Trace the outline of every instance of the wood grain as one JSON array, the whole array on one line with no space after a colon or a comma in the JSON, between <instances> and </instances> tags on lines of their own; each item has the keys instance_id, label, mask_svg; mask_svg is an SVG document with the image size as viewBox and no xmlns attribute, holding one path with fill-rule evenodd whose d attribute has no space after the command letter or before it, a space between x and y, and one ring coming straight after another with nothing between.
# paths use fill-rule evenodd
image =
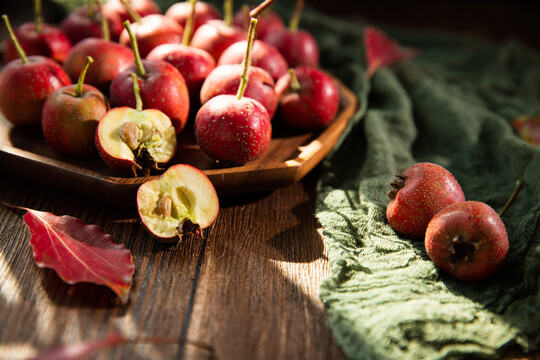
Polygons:
<instances>
[{"instance_id":1,"label":"wood grain","mask_svg":"<svg viewBox=\"0 0 540 360\"><path fill-rule=\"evenodd\" d=\"M239 197L234 195L221 197L221 212L206 238L168 246L158 243L149 236L138 221L135 208L113 206L5 173L0 175L0 200L16 205L78 217L87 223L99 225L117 241L126 245L132 251L136 270L129 304L122 306L109 288L89 284L67 285L52 270L38 268L33 261L28 232L22 220L23 212L0 206L0 321L0 353L3 359L24 359L58 344L100 339L112 332L134 337L159 338L168 342L125 345L101 351L96 359L206 359L212 356L208 349L191 344L181 344L180 338L207 344L218 359L331 359L344 359L343 354L332 338L318 293L319 283L329 273L326 250L313 215L313 204L317 174L316 170L299 182L281 189Z\"/></svg>"}]
</instances>

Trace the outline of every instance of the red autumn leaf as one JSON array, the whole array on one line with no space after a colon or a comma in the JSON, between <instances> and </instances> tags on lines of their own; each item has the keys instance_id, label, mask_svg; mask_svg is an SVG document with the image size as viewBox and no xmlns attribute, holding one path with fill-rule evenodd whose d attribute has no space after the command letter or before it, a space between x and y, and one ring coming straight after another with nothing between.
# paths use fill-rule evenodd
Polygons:
<instances>
[{"instance_id":1,"label":"red autumn leaf","mask_svg":"<svg viewBox=\"0 0 540 360\"><path fill-rule=\"evenodd\" d=\"M403 47L389 37L383 32L375 27L371 26L366 26L364 30L364 42L367 64L366 77L369 78L380 68L405 59L413 57L419 53L419 49L407 48Z\"/></svg>"},{"instance_id":2,"label":"red autumn leaf","mask_svg":"<svg viewBox=\"0 0 540 360\"><path fill-rule=\"evenodd\" d=\"M540 115L538 116L526 116L520 117L516 119L512 122L512 125L516 130L521 137L526 141L536 146L540 146Z\"/></svg>"},{"instance_id":3,"label":"red autumn leaf","mask_svg":"<svg viewBox=\"0 0 540 360\"><path fill-rule=\"evenodd\" d=\"M34 259L39 267L53 268L63 280L70 284L81 282L88 282L107 286L113 290L125 304L129 296L134 268L130 251L123 245L116 242L98 226L85 224L79 219L67 215L57 216L51 213L25 209L27 212L23 218L31 233L30 244L33 248Z\"/></svg>"}]
</instances>

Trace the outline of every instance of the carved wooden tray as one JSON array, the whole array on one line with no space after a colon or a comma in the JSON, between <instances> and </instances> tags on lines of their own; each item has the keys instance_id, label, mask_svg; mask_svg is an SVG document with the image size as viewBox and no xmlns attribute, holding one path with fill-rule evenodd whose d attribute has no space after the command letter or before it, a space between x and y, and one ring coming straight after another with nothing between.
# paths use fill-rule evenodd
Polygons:
<instances>
[{"instance_id":1,"label":"carved wooden tray","mask_svg":"<svg viewBox=\"0 0 540 360\"><path fill-rule=\"evenodd\" d=\"M315 167L328 153L336 143L356 109L358 101L352 92L336 79L340 89L340 109L334 121L325 130L314 132L291 130L274 123L272 141L264 155L260 158L243 166L223 167L210 159L200 150L194 139L193 131L187 127L179 136L177 154L170 164L186 163L201 169L211 180L219 194L230 194L271 190L288 185L301 179ZM83 159L58 154L49 147L43 137L40 128L14 127L0 113L0 165L2 169L31 180L78 193L84 196L119 205L134 205L136 192L140 184L159 175L135 177L131 174L120 174L111 169L107 168L99 156Z\"/></svg>"}]
</instances>

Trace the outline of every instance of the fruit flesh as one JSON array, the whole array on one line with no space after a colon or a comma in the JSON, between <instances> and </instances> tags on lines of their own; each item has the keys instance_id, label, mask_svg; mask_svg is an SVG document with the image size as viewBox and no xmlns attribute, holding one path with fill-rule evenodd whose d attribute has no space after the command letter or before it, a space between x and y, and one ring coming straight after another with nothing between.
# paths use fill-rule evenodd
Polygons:
<instances>
[{"instance_id":1,"label":"fruit flesh","mask_svg":"<svg viewBox=\"0 0 540 360\"><path fill-rule=\"evenodd\" d=\"M104 126L99 127L100 135L102 142L103 149L110 154L114 154L116 157L131 160L135 160L137 154L122 137L122 128L126 123L131 122L135 123L141 131L140 142L140 146L144 146L146 150L156 163L160 163L167 162L176 149L176 133L170 122L169 118L161 112L156 110L151 109L142 111L126 107L117 108L116 116L109 116L106 120L114 123L114 125ZM170 126L163 125L165 124L171 124Z\"/></svg>"},{"instance_id":2,"label":"fruit flesh","mask_svg":"<svg viewBox=\"0 0 540 360\"><path fill-rule=\"evenodd\" d=\"M173 238L179 235L179 225L188 220L204 229L213 223L219 210L219 203L213 186L205 175L198 170L186 165L172 167L159 178L143 184L139 189L137 196L137 202L141 218L146 227L155 235L160 238ZM170 214L163 214L160 203L164 197L170 197Z\"/></svg>"}]
</instances>

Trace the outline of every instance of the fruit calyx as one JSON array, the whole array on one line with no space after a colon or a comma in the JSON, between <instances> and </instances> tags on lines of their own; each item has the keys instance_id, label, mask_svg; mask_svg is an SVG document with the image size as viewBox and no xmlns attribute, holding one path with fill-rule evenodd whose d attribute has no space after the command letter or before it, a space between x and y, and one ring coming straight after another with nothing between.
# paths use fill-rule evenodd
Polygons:
<instances>
[{"instance_id":1,"label":"fruit calyx","mask_svg":"<svg viewBox=\"0 0 540 360\"><path fill-rule=\"evenodd\" d=\"M478 250L480 246L478 241L466 239L462 234L456 234L453 238L449 249L450 255L450 263L452 267L456 267L458 263L463 262L467 262L471 260L473 256Z\"/></svg>"},{"instance_id":2,"label":"fruit calyx","mask_svg":"<svg viewBox=\"0 0 540 360\"><path fill-rule=\"evenodd\" d=\"M396 196L398 191L403 188L406 180L406 177L402 175L398 174L396 174L396 179L390 184L392 188L387 194L388 195L390 199L395 199Z\"/></svg>"},{"instance_id":3,"label":"fruit calyx","mask_svg":"<svg viewBox=\"0 0 540 360\"><path fill-rule=\"evenodd\" d=\"M185 236L188 239L199 236L202 236L202 233L198 224L194 223L188 218L184 218L179 222L178 231L178 235L181 241Z\"/></svg>"}]
</instances>

